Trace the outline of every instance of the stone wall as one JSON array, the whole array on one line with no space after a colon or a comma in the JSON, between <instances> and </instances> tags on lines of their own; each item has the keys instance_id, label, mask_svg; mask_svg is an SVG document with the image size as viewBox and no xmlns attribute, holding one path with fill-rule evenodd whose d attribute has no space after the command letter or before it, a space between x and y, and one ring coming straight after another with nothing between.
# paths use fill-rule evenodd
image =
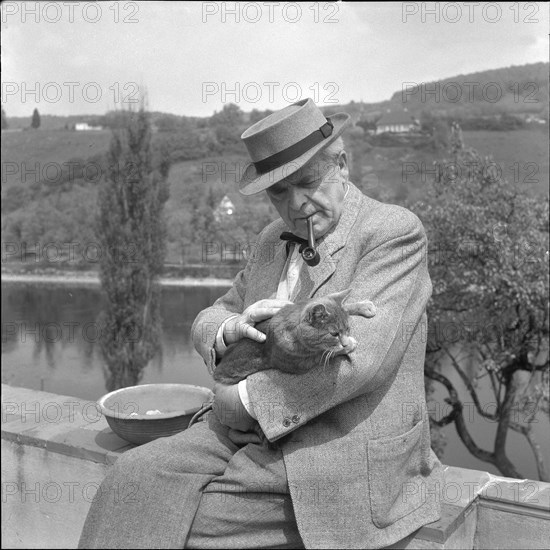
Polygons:
<instances>
[{"instance_id":1,"label":"stone wall","mask_svg":"<svg viewBox=\"0 0 550 550\"><path fill-rule=\"evenodd\" d=\"M4 548L76 548L86 513L104 475L120 454L133 447L111 431L94 403L72 397L2 385L2 544ZM550 537L550 484L531 480L517 480L490 475L486 472L445 466L445 481L439 495L427 495L427 498L440 498L442 502L442 518L411 535L401 546L409 549L522 548L547 548Z\"/></svg>"}]
</instances>

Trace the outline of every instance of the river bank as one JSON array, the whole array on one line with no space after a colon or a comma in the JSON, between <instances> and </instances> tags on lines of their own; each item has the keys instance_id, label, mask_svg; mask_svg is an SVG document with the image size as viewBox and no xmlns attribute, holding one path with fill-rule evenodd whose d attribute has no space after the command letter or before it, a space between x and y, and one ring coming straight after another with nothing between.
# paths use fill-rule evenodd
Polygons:
<instances>
[{"instance_id":1,"label":"river bank","mask_svg":"<svg viewBox=\"0 0 550 550\"><path fill-rule=\"evenodd\" d=\"M1 273L1 283L42 284L69 284L79 286L99 286L100 282L97 273L89 272L65 272L61 273L49 274L23 273ZM192 287L196 286L205 287L227 287L231 286L232 280L223 278L205 277L196 278L190 277L165 277L160 279L161 286L178 287Z\"/></svg>"}]
</instances>

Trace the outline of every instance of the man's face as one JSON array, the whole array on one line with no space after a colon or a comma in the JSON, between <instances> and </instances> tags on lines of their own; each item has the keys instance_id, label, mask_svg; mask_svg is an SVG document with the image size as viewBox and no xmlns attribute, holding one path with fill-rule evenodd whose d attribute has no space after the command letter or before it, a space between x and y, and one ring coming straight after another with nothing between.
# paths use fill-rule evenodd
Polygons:
<instances>
[{"instance_id":1,"label":"man's face","mask_svg":"<svg viewBox=\"0 0 550 550\"><path fill-rule=\"evenodd\" d=\"M348 176L348 170L346 153L342 150L336 163L328 161L321 161L315 157L307 164L295 173L270 187L266 191L269 198L281 217L292 232L303 238L307 238L307 218L313 215L313 227L315 239L320 238L337 225L341 215Z\"/></svg>"}]
</instances>

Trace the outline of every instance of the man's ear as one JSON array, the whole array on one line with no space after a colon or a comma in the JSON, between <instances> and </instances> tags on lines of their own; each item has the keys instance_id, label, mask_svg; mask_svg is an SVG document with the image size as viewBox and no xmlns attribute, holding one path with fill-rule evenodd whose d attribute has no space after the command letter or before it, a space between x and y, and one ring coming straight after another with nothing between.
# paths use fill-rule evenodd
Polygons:
<instances>
[{"instance_id":1,"label":"man's ear","mask_svg":"<svg viewBox=\"0 0 550 550\"><path fill-rule=\"evenodd\" d=\"M345 181L348 181L349 177L349 167L348 163L347 154L345 150L342 150L339 155L338 160L338 165L340 169L341 173L344 178Z\"/></svg>"}]
</instances>

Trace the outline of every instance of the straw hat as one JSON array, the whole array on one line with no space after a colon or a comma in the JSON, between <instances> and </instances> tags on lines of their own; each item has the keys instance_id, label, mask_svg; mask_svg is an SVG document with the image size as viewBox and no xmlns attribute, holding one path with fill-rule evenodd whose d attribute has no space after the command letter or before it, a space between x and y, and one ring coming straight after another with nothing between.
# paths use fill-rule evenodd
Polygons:
<instances>
[{"instance_id":1,"label":"straw hat","mask_svg":"<svg viewBox=\"0 0 550 550\"><path fill-rule=\"evenodd\" d=\"M239 184L239 190L244 196L258 193L292 174L304 166L311 158L336 140L350 123L350 114L338 113L327 118L311 99L305 99L284 108L255 123L242 134L241 138L246 146L252 162L246 166Z\"/></svg>"}]
</instances>

